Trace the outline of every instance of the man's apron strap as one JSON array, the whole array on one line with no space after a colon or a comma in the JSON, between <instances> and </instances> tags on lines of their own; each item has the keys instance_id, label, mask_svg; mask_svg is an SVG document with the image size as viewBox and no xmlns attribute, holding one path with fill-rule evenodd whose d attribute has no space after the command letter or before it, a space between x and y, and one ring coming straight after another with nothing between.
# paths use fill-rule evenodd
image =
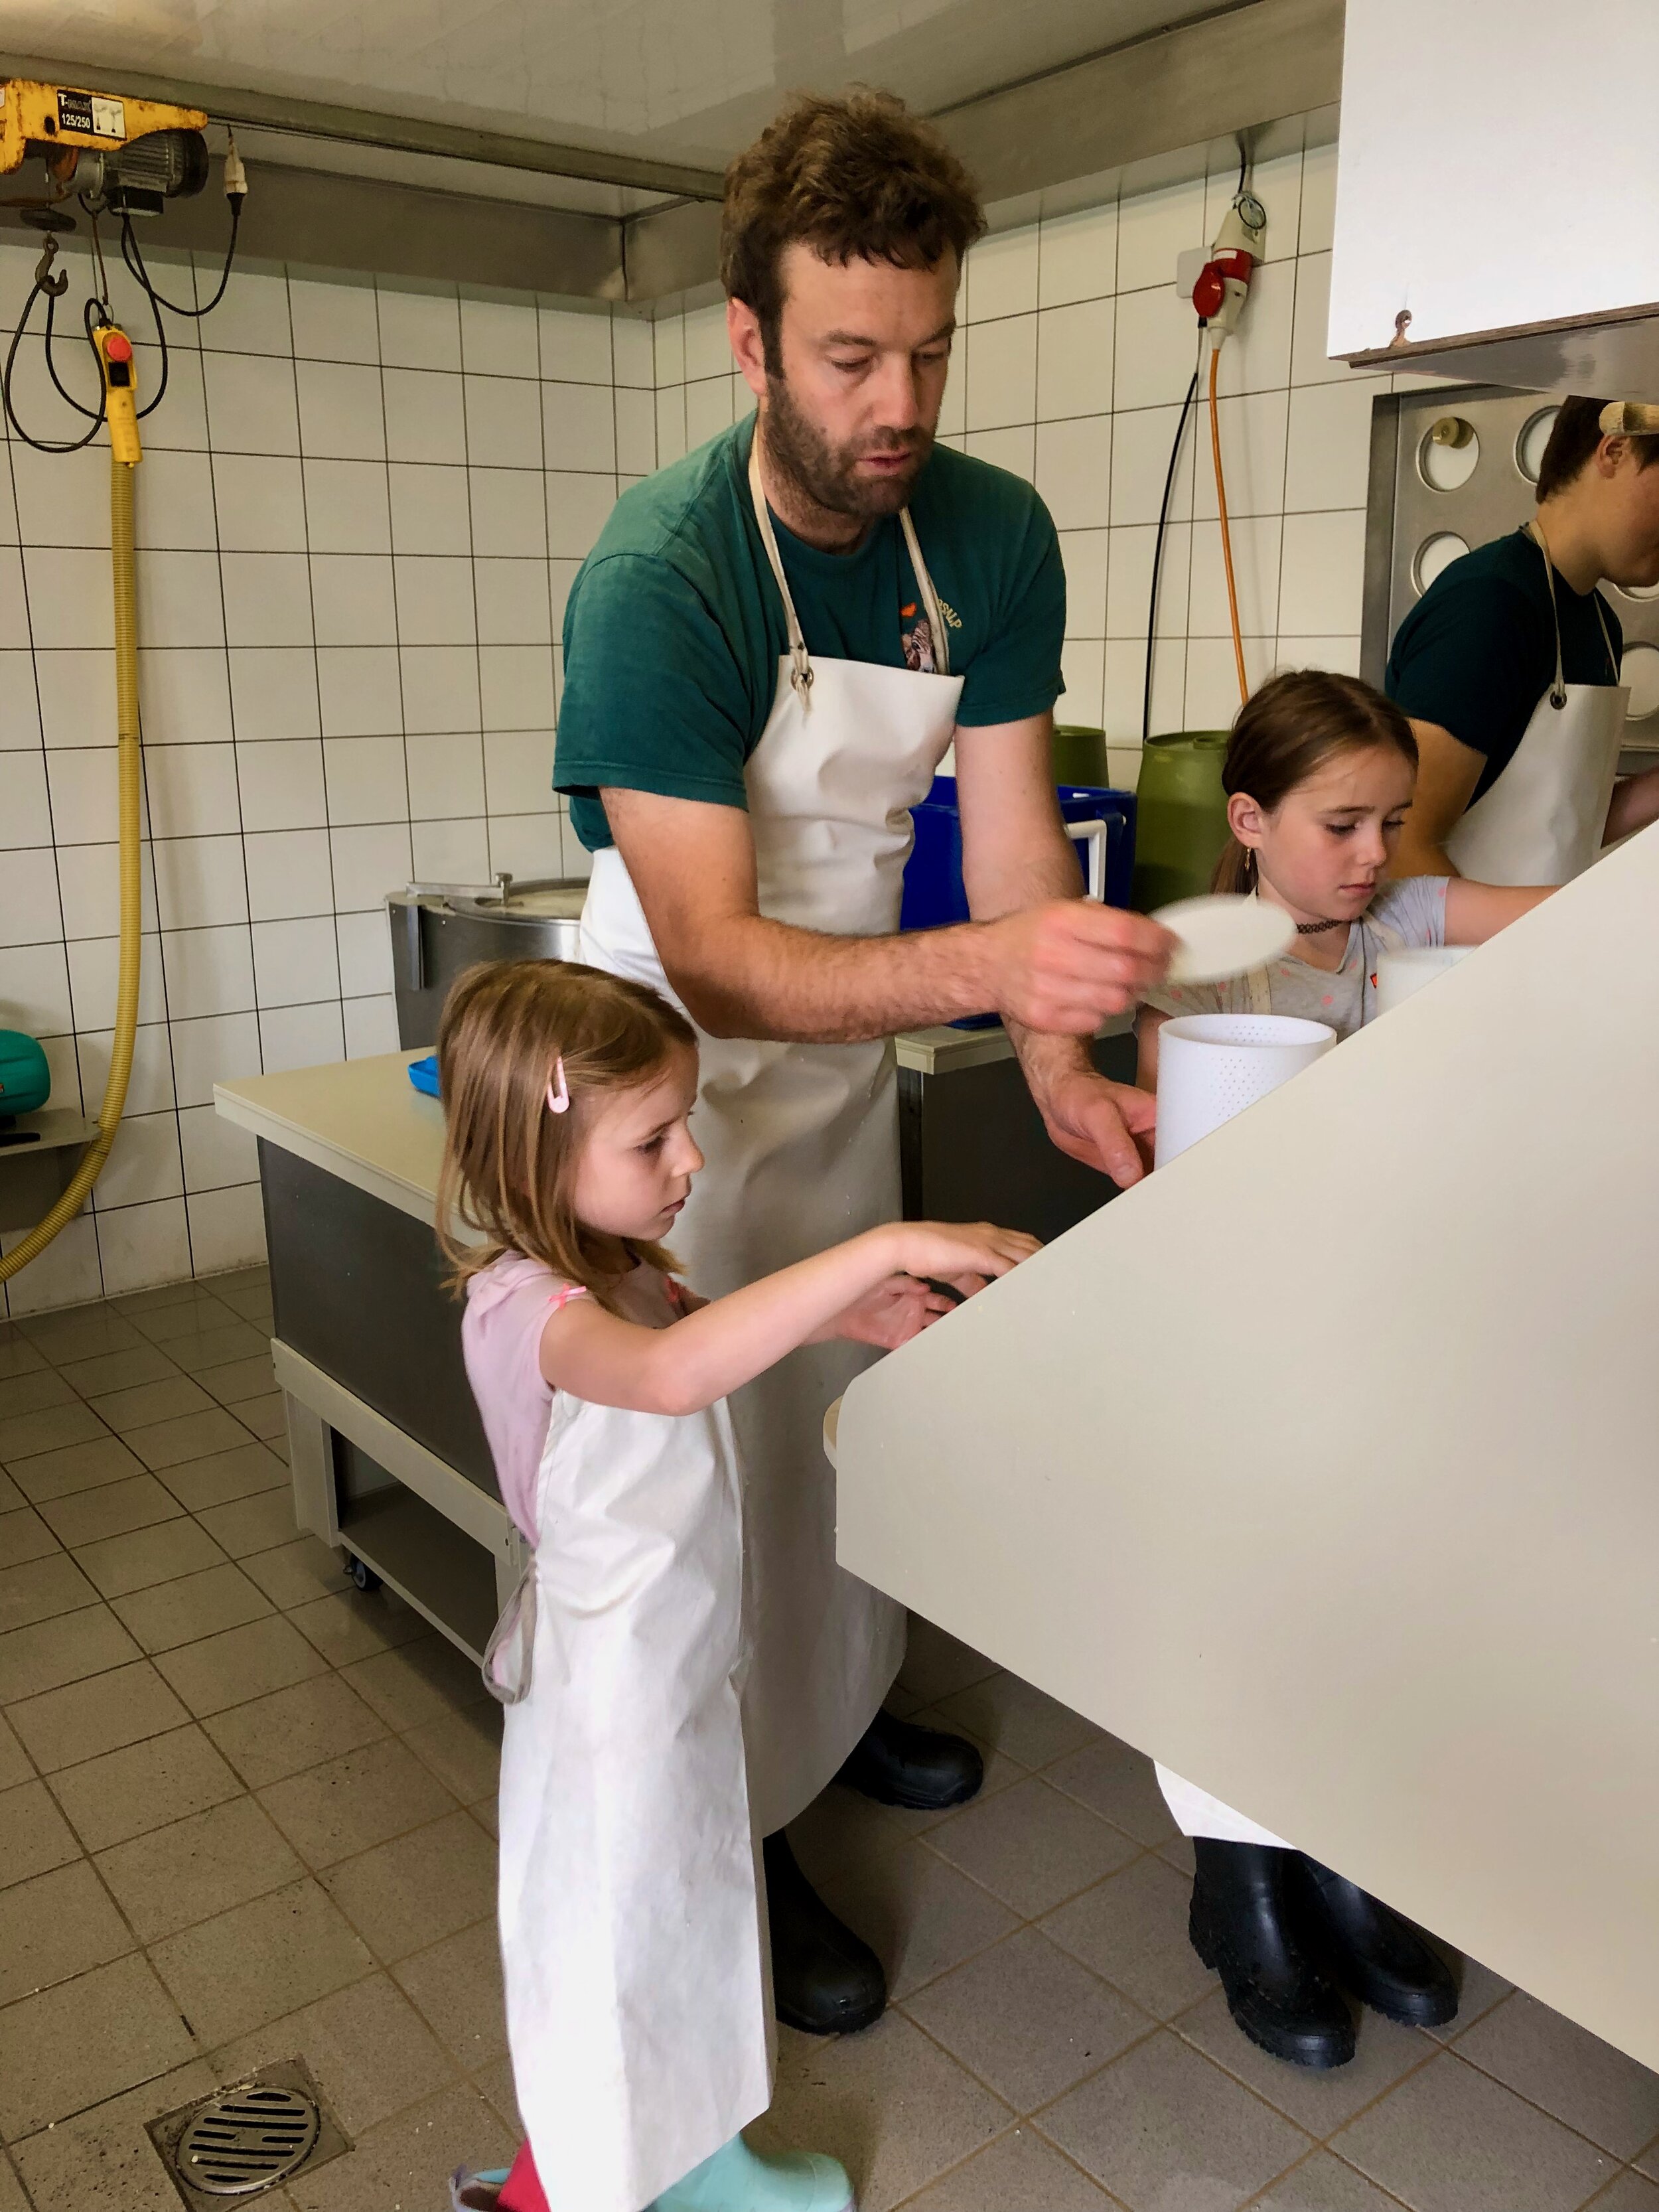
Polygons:
<instances>
[{"instance_id":1,"label":"man's apron strap","mask_svg":"<svg viewBox=\"0 0 1659 2212\"><path fill-rule=\"evenodd\" d=\"M1565 708L1566 696L1562 643L1554 583L1554 566L1540 521L1535 518L1526 526L1538 544L1545 562L1555 643L1555 676L1548 695L1552 706L1559 711ZM1596 610L1613 685L1619 684L1621 672L1618 658L1614 653L1600 593L1593 588L1591 593Z\"/></svg>"},{"instance_id":2,"label":"man's apron strap","mask_svg":"<svg viewBox=\"0 0 1659 2212\"><path fill-rule=\"evenodd\" d=\"M805 703L810 703L812 671L801 627L785 574L770 511L763 486L759 460L759 424L757 420L750 444L748 477L757 527L783 603L792 665L791 685ZM950 675L948 641L938 598L923 556L908 506L899 518L919 589L929 617L936 673Z\"/></svg>"}]
</instances>

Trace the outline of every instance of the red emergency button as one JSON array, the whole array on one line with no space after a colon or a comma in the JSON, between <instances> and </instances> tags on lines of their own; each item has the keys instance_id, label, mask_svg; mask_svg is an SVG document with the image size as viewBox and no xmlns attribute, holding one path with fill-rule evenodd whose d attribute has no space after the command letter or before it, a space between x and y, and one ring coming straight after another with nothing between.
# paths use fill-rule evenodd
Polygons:
<instances>
[{"instance_id":1,"label":"red emergency button","mask_svg":"<svg viewBox=\"0 0 1659 2212\"><path fill-rule=\"evenodd\" d=\"M110 360L121 362L131 362L133 356L133 349L130 341L124 333L118 331L112 333L106 341L106 354Z\"/></svg>"}]
</instances>

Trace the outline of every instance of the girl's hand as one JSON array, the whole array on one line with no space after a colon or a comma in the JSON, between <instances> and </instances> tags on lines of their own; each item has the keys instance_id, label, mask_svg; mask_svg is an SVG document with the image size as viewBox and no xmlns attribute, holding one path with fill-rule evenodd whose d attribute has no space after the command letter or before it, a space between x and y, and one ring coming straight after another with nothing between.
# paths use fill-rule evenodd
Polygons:
<instances>
[{"instance_id":1,"label":"girl's hand","mask_svg":"<svg viewBox=\"0 0 1659 2212\"><path fill-rule=\"evenodd\" d=\"M964 1224L925 1222L893 1224L890 1232L895 1241L897 1265L911 1276L932 1278L950 1283L966 1297L984 1286L986 1279L1004 1274L1041 1249L1040 1241L1027 1234L984 1223Z\"/></svg>"}]
</instances>

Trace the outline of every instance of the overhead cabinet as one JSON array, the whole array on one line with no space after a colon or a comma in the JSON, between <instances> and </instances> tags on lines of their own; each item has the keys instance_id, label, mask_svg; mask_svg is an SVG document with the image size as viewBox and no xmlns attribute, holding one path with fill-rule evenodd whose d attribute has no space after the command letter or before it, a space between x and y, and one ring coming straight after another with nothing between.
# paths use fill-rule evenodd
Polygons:
<instances>
[{"instance_id":1,"label":"overhead cabinet","mask_svg":"<svg viewBox=\"0 0 1659 2212\"><path fill-rule=\"evenodd\" d=\"M1517 386L1659 400L1659 139L1654 109L1659 76L1659 6L1639 0L1347 0L1328 352L1362 365L1419 368Z\"/></svg>"}]
</instances>

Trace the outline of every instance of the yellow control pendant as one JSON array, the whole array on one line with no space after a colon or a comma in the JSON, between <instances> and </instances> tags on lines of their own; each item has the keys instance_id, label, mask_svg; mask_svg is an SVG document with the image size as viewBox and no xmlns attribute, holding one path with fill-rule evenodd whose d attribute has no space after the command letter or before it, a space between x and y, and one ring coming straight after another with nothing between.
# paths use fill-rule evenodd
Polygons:
<instances>
[{"instance_id":1,"label":"yellow control pendant","mask_svg":"<svg viewBox=\"0 0 1659 2212\"><path fill-rule=\"evenodd\" d=\"M118 325L106 324L94 329L92 337L98 353L105 383L106 410L113 459L129 465L137 465L143 458L137 423L136 364L131 342Z\"/></svg>"}]
</instances>

